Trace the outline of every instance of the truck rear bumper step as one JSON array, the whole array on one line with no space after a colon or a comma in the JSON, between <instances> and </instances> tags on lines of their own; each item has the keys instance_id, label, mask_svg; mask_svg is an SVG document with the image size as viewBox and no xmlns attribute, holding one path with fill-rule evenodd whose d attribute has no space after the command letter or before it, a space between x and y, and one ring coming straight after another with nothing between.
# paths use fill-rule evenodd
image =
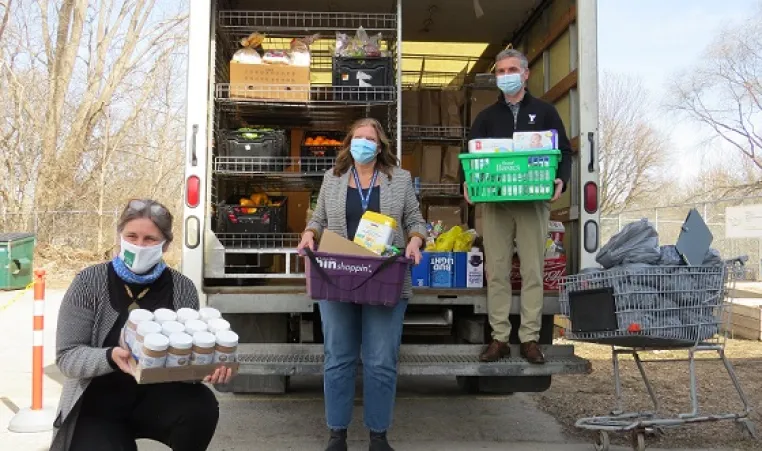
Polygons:
<instances>
[{"instance_id":1,"label":"truck rear bumper step","mask_svg":"<svg viewBox=\"0 0 762 451\"><path fill-rule=\"evenodd\" d=\"M479 362L478 355L483 350L483 345L402 345L400 355L399 374L418 376L545 376L557 374L586 374L592 371L590 361L574 355L574 347L570 345L554 346L543 346L547 362L543 365L533 365L520 357L518 346L511 346L512 358L490 363ZM240 373L252 375L279 375L283 376L304 375L320 375L323 371L323 345L305 344L241 344L238 349L240 366Z\"/></svg>"}]
</instances>

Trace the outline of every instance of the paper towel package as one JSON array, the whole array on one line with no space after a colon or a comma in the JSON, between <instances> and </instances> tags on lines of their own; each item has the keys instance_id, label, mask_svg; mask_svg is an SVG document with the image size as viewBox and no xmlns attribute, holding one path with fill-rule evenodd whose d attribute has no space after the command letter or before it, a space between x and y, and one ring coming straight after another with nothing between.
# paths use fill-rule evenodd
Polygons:
<instances>
[{"instance_id":1,"label":"paper towel package","mask_svg":"<svg viewBox=\"0 0 762 451\"><path fill-rule=\"evenodd\" d=\"M496 139L474 139L469 141L468 146L469 153L493 153L512 152L514 148L512 139L507 139L500 138Z\"/></svg>"},{"instance_id":2,"label":"paper towel package","mask_svg":"<svg viewBox=\"0 0 762 451\"><path fill-rule=\"evenodd\" d=\"M558 149L558 134L556 130L549 130L545 131L514 132L513 139L513 150L516 151L549 150L554 150Z\"/></svg>"}]
</instances>

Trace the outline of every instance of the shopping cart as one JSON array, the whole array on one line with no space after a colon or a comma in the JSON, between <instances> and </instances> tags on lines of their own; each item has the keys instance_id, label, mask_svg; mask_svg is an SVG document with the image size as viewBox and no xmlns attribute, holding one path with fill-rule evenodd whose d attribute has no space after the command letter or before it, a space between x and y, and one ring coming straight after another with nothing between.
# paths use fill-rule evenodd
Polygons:
<instances>
[{"instance_id":1,"label":"shopping cart","mask_svg":"<svg viewBox=\"0 0 762 451\"><path fill-rule=\"evenodd\" d=\"M646 434L663 433L666 428L701 422L728 420L734 421L746 435L756 439L755 427L748 417L751 409L733 368L724 352L730 318L728 294L732 292L734 282L744 271L745 256L715 266L662 266L634 265L606 270L590 269L567 278L561 289L560 302L561 312L570 319L570 327L565 336L570 340L608 345L612 346L612 359L616 398L616 406L610 415L581 418L576 423L576 427L599 432L594 449L604 451L610 448L609 433L631 433L633 450L644 451ZM639 353L659 350L685 350L689 364L691 412L672 416L660 414L661 405L643 367L645 362L683 362L687 359L642 360ZM742 412L711 414L700 412L697 396L697 382L695 362L696 352L717 352L743 405ZM622 400L622 384L620 376L619 357L622 353L632 355L653 405L653 411L637 412L625 412Z\"/></svg>"}]
</instances>

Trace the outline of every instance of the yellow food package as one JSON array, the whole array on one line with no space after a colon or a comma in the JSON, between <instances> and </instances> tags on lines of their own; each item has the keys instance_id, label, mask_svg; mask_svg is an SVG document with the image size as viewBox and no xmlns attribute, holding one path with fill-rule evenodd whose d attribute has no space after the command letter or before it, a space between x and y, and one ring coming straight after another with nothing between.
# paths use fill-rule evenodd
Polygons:
<instances>
[{"instance_id":1,"label":"yellow food package","mask_svg":"<svg viewBox=\"0 0 762 451\"><path fill-rule=\"evenodd\" d=\"M379 255L382 254L386 246L392 244L394 237L394 232L397 228L397 224L395 219L388 216L370 211L366 211L362 217L354 237L354 242Z\"/></svg>"}]
</instances>

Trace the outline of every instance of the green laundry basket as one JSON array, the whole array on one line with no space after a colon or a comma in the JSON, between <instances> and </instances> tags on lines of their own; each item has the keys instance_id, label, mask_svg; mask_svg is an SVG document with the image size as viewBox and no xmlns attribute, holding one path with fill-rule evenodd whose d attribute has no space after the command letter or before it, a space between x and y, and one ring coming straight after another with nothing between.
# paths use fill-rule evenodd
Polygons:
<instances>
[{"instance_id":1,"label":"green laundry basket","mask_svg":"<svg viewBox=\"0 0 762 451\"><path fill-rule=\"evenodd\" d=\"M458 155L464 171L469 197L472 202L540 201L550 200L554 195L556 172L558 167L560 154L560 150L545 150L543 151L521 151L498 153L472 153Z\"/></svg>"},{"instance_id":2,"label":"green laundry basket","mask_svg":"<svg viewBox=\"0 0 762 451\"><path fill-rule=\"evenodd\" d=\"M32 282L33 276L33 260L35 245L35 238L34 234L28 233L0 233L0 290L11 290L22 289Z\"/></svg>"}]
</instances>

